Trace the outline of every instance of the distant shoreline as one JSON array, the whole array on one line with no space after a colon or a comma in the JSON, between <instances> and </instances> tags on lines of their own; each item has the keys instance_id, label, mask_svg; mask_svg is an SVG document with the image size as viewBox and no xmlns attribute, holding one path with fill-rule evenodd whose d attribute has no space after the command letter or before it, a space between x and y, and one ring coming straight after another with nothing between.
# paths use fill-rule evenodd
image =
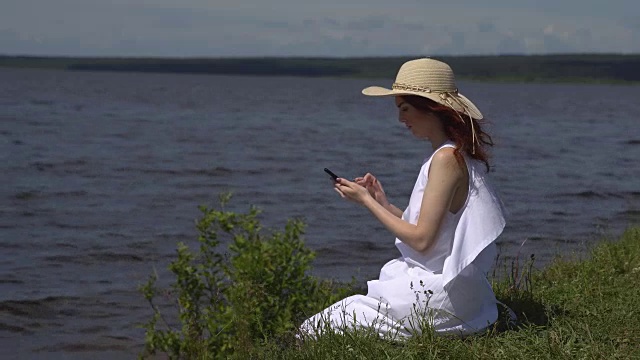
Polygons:
<instances>
[{"instance_id":1,"label":"distant shoreline","mask_svg":"<svg viewBox=\"0 0 640 360\"><path fill-rule=\"evenodd\" d=\"M115 71L164 73L271 76L339 77L360 78L393 78L402 63L418 56L386 57L322 58L318 57L192 58L114 57L59 57L37 56L0 56L0 67L57 69L72 71ZM450 64L460 79L484 81L517 82L590 83L610 83L633 84L640 83L640 54L627 55L613 54L566 54L564 55L505 55L483 56L433 56Z\"/></svg>"}]
</instances>

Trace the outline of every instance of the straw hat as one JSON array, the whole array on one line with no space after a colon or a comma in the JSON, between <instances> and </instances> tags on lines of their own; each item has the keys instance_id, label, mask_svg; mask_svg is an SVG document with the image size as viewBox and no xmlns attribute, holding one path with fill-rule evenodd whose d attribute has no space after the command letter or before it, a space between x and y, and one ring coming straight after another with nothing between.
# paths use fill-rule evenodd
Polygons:
<instances>
[{"instance_id":1,"label":"straw hat","mask_svg":"<svg viewBox=\"0 0 640 360\"><path fill-rule=\"evenodd\" d=\"M370 96L380 96L415 95L427 98L443 105L450 107L460 113L478 120L483 118L482 114L474 104L464 96L458 92L452 69L445 63L434 59L426 58L407 61L400 67L395 81L390 89L377 86L368 87L362 90L362 94Z\"/></svg>"}]
</instances>

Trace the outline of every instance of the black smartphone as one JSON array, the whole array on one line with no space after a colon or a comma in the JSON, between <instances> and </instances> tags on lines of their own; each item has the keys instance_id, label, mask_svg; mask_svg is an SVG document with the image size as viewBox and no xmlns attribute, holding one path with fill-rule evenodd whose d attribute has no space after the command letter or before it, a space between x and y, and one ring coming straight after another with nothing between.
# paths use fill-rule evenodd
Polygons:
<instances>
[{"instance_id":1,"label":"black smartphone","mask_svg":"<svg viewBox=\"0 0 640 360\"><path fill-rule=\"evenodd\" d=\"M324 171L332 177L334 181L337 181L338 177L337 175L327 168L324 168Z\"/></svg>"}]
</instances>

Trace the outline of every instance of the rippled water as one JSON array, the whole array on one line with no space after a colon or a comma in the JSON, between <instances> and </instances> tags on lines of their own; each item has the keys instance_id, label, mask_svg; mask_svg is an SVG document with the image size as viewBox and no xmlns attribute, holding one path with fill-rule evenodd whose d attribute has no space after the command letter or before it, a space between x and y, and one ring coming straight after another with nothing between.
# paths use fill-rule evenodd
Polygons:
<instances>
[{"instance_id":1,"label":"rippled water","mask_svg":"<svg viewBox=\"0 0 640 360\"><path fill-rule=\"evenodd\" d=\"M375 277L382 263L397 256L392 237L363 209L337 198L322 170L326 166L345 177L355 177L369 171L380 177L391 200L400 207L405 206L422 160L430 154L430 144L415 140L399 122L391 99L370 99L359 94L362 88L373 83L388 84L389 80L314 79L281 77L242 77L76 72L0 69L0 290L0 347L15 358L97 358L132 357L140 350L144 333L136 326L149 318L150 310L136 289L155 268L166 277L166 265L173 257L177 241L194 242L198 204L213 205L222 191L233 191L232 208L245 211L250 203L262 208L266 226L282 226L289 217L304 217L307 224L307 244L318 252L314 273L320 276L365 279ZM461 87L493 122L489 130L495 139L493 180L509 210L508 226L500 240L504 257L535 253L540 267L556 254L581 253L604 235L615 237L628 225L640 220L640 132L638 125L640 86L461 83Z\"/></svg>"}]
</instances>

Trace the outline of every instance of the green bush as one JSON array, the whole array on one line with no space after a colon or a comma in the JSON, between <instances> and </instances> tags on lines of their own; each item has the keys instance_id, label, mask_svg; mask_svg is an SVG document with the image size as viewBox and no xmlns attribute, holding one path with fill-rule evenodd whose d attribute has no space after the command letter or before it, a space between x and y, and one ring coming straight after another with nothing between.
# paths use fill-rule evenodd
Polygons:
<instances>
[{"instance_id":1,"label":"green bush","mask_svg":"<svg viewBox=\"0 0 640 360\"><path fill-rule=\"evenodd\" d=\"M308 274L315 253L306 247L303 240L304 226L302 221L295 219L288 221L283 231L273 231L263 236L258 216L260 211L252 206L247 213L236 213L223 209L232 196L228 194L220 197L220 210L201 206L202 218L197 222L199 251L194 253L183 243L178 244L177 257L168 267L175 277L170 290L163 295L157 284L157 275L153 275L140 289L152 308L153 316L146 325L145 348L140 358L161 352L172 358L216 358L247 354L262 343L279 339L291 339L301 321L350 293L350 287L320 280ZM165 304L177 304L177 309L171 311ZM224 252L224 242L228 245Z\"/></svg>"}]
</instances>

